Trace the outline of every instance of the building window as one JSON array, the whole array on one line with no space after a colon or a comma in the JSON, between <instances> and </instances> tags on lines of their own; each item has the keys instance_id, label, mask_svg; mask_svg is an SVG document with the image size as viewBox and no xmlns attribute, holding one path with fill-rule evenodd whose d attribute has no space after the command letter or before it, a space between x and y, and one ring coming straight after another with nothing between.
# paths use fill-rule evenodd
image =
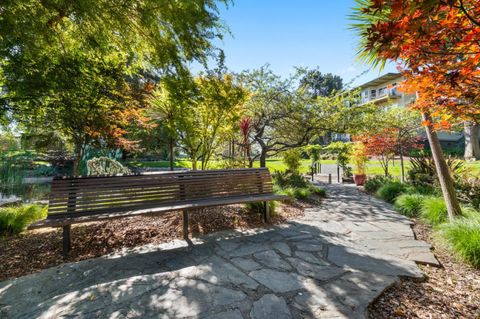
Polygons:
<instances>
[{"instance_id":1,"label":"building window","mask_svg":"<svg viewBox=\"0 0 480 319\"><path fill-rule=\"evenodd\" d=\"M387 88L385 87L381 88L378 90L378 94L380 98L381 97L385 95L386 95Z\"/></svg>"},{"instance_id":2,"label":"building window","mask_svg":"<svg viewBox=\"0 0 480 319\"><path fill-rule=\"evenodd\" d=\"M370 93L370 98L372 99L376 98L376 90L371 90Z\"/></svg>"}]
</instances>

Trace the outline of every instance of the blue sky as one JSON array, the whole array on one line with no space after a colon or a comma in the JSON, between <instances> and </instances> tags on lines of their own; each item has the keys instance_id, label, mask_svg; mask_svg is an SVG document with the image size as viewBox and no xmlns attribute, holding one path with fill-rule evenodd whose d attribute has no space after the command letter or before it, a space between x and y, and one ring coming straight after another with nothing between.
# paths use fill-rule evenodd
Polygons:
<instances>
[{"instance_id":1,"label":"blue sky","mask_svg":"<svg viewBox=\"0 0 480 319\"><path fill-rule=\"evenodd\" d=\"M292 72L295 66L302 66L310 68L318 67L323 74L329 72L340 75L347 83L370 67L360 64L355 58L357 39L352 31L348 29L349 22L348 17L354 4L354 0L235 0L234 4L226 8L222 5L220 15L229 27L232 35L226 35L223 41L219 41L216 45L225 51L227 67L233 71L238 72L243 70L257 68L268 63L275 73L285 76ZM353 84L360 84L379 75L379 70L374 70L357 79ZM380 74L395 70L395 65L389 65Z\"/></svg>"}]
</instances>

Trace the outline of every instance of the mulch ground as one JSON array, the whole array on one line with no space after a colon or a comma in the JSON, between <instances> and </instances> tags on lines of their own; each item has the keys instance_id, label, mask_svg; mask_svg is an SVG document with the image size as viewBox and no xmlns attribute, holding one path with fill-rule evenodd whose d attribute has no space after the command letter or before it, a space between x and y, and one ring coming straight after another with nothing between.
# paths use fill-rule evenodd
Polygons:
<instances>
[{"instance_id":1,"label":"mulch ground","mask_svg":"<svg viewBox=\"0 0 480 319\"><path fill-rule=\"evenodd\" d=\"M62 257L62 237L60 229L45 229L25 232L19 235L0 238L0 281L29 274L57 265L101 256L126 247L131 247L168 242L174 239L182 237L182 221L180 213L171 213L159 216L146 216L126 218L102 222L73 225L71 230L72 250L68 258ZM200 210L190 214L189 222L190 226L190 235L194 237L205 234L228 229L249 229L265 226L260 215L249 211L242 205L233 205L224 207L213 208ZM317 203L318 199L312 201L281 204L276 208L276 215L272 217L272 224L281 224L287 220L302 217L304 208Z\"/></svg>"},{"instance_id":2,"label":"mulch ground","mask_svg":"<svg viewBox=\"0 0 480 319\"><path fill-rule=\"evenodd\" d=\"M443 267L420 266L427 278L424 282L417 282L413 280L402 280L400 284L395 285L385 291L369 308L370 318L469 318L480 319L480 270L469 266L456 259L439 241L434 238L431 228L419 221L415 221L414 231L417 238L430 243L435 247L434 253Z\"/></svg>"}]
</instances>

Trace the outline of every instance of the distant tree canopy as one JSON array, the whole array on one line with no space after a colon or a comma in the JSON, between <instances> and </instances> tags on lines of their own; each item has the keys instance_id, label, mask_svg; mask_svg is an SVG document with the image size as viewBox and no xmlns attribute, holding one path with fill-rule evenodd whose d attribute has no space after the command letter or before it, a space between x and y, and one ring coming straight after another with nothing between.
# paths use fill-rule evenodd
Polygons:
<instances>
[{"instance_id":1,"label":"distant tree canopy","mask_svg":"<svg viewBox=\"0 0 480 319\"><path fill-rule=\"evenodd\" d=\"M319 96L324 96L322 97L330 96L332 93L341 91L343 88L343 81L340 76L329 73L322 74L319 70L316 69L312 70L302 70L303 73L305 73L300 80L300 87L306 90L311 94L312 98L315 98Z\"/></svg>"}]
</instances>

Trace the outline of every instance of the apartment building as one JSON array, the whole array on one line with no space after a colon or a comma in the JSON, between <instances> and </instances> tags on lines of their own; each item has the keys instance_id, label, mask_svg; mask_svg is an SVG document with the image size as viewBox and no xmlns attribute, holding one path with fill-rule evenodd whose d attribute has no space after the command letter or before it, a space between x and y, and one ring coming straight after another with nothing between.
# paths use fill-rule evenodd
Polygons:
<instances>
[{"instance_id":1,"label":"apartment building","mask_svg":"<svg viewBox=\"0 0 480 319\"><path fill-rule=\"evenodd\" d=\"M386 107L403 107L415 101L415 94L406 94L398 90L397 85L403 81L403 76L399 73L388 73L363 84L357 87L361 91L360 100L361 104L374 103Z\"/></svg>"}]
</instances>

